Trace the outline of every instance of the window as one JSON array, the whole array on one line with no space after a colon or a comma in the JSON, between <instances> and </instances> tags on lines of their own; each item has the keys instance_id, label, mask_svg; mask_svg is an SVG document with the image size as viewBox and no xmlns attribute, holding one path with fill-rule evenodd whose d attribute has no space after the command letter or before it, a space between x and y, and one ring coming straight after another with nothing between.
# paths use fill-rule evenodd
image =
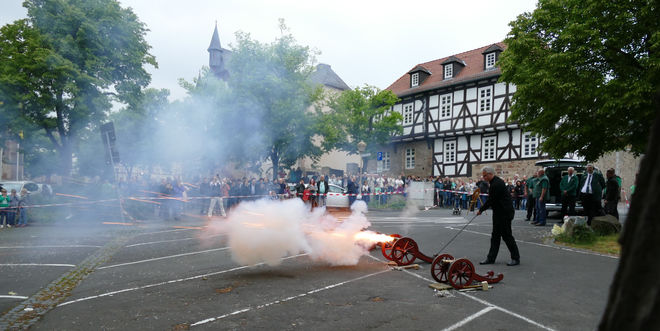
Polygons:
<instances>
[{"instance_id":1,"label":"window","mask_svg":"<svg viewBox=\"0 0 660 331\"><path fill-rule=\"evenodd\" d=\"M412 124L413 120L413 105L411 104L407 104L409 105L404 105L403 116L404 117L403 124L405 125Z\"/></svg>"},{"instance_id":2,"label":"window","mask_svg":"<svg viewBox=\"0 0 660 331\"><path fill-rule=\"evenodd\" d=\"M455 145L456 147L455 142L446 142L444 146L444 163L454 163L455 161L456 150Z\"/></svg>"},{"instance_id":3,"label":"window","mask_svg":"<svg viewBox=\"0 0 660 331\"><path fill-rule=\"evenodd\" d=\"M492 110L492 88L490 87L486 87L488 88L484 88L480 89L479 98L479 106L480 112L487 112Z\"/></svg>"},{"instance_id":4,"label":"window","mask_svg":"<svg viewBox=\"0 0 660 331\"><path fill-rule=\"evenodd\" d=\"M413 148L407 148L406 151L405 168L408 169L414 169L415 167L415 149Z\"/></svg>"},{"instance_id":5,"label":"window","mask_svg":"<svg viewBox=\"0 0 660 331\"><path fill-rule=\"evenodd\" d=\"M440 113L440 117L443 118L450 118L451 116L452 102L452 96L451 94L448 94L441 96Z\"/></svg>"},{"instance_id":6,"label":"window","mask_svg":"<svg viewBox=\"0 0 660 331\"><path fill-rule=\"evenodd\" d=\"M532 134L530 133L526 133L524 134L523 135L523 157L536 156L537 156L537 152L538 140L536 136L532 136Z\"/></svg>"},{"instance_id":7,"label":"window","mask_svg":"<svg viewBox=\"0 0 660 331\"><path fill-rule=\"evenodd\" d=\"M391 170L390 169L391 164L390 157L390 152L383 152L382 155L382 160L377 163L378 172L387 171Z\"/></svg>"},{"instance_id":8,"label":"window","mask_svg":"<svg viewBox=\"0 0 660 331\"><path fill-rule=\"evenodd\" d=\"M413 73L411 76L411 86L414 87L419 85L419 73Z\"/></svg>"},{"instance_id":9,"label":"window","mask_svg":"<svg viewBox=\"0 0 660 331\"><path fill-rule=\"evenodd\" d=\"M495 142L496 138L494 137L483 138L482 155L482 161L491 161L496 159L495 154L496 156L496 151Z\"/></svg>"},{"instance_id":10,"label":"window","mask_svg":"<svg viewBox=\"0 0 660 331\"><path fill-rule=\"evenodd\" d=\"M492 53L486 54L486 63L485 68L488 69L494 68L496 60L496 53L494 52Z\"/></svg>"},{"instance_id":11,"label":"window","mask_svg":"<svg viewBox=\"0 0 660 331\"><path fill-rule=\"evenodd\" d=\"M453 77L453 66L450 62L450 64L446 64L444 67L444 79L448 79Z\"/></svg>"}]
</instances>

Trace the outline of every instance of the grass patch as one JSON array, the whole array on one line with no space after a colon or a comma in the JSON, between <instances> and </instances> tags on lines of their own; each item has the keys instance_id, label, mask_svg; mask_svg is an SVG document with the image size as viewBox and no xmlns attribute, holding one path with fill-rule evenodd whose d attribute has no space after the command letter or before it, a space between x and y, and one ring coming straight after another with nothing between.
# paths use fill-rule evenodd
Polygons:
<instances>
[{"instance_id":1,"label":"grass patch","mask_svg":"<svg viewBox=\"0 0 660 331\"><path fill-rule=\"evenodd\" d=\"M369 209L373 209L376 210L380 209L395 210L403 210L406 206L406 199L402 196L398 195L388 196L387 203L383 204L376 198L372 198L368 205Z\"/></svg>"},{"instance_id":2,"label":"grass patch","mask_svg":"<svg viewBox=\"0 0 660 331\"><path fill-rule=\"evenodd\" d=\"M555 237L555 242L562 245L576 248L588 250L600 253L620 256L621 248L618 242L619 234L611 234L613 235L601 236L596 236L592 242L583 242L571 240L564 236L560 235Z\"/></svg>"}]
</instances>

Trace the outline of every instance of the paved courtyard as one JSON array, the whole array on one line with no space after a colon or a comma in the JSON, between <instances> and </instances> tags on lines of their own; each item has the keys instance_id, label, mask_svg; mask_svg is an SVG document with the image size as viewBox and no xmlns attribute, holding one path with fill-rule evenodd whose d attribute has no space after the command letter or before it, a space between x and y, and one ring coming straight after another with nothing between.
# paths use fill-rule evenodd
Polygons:
<instances>
[{"instance_id":1,"label":"paved courtyard","mask_svg":"<svg viewBox=\"0 0 660 331\"><path fill-rule=\"evenodd\" d=\"M205 217L188 217L181 222L148 221L131 223L94 220L64 220L52 224L0 231L0 295L0 328L28 326L35 330L238 329L280 329L351 330L389 327L417 330L592 330L597 326L606 303L610 284L618 263L618 258L554 245L547 240L551 227L534 227L523 221L523 213L517 215L512 228L521 252L521 265L507 268L508 252L503 243L496 264L486 268L478 265L488 251L491 220L489 214L478 217L443 253L470 259L476 266L477 273L484 274L491 269L505 277L489 291L458 292L453 290L443 296L427 286L433 282L429 264L419 261L421 269L400 271L387 266L380 250L374 250L353 266L333 267L302 254L286 257L279 266L240 266L232 261L225 234L210 231ZM372 230L387 233L398 233L413 238L425 254L433 255L464 226L468 218L452 215L449 209L430 209L403 216L399 211L372 211L367 214ZM56 301L57 305L42 315L28 313L38 312L42 302ZM70 295L45 291L65 287L70 280Z\"/></svg>"}]
</instances>

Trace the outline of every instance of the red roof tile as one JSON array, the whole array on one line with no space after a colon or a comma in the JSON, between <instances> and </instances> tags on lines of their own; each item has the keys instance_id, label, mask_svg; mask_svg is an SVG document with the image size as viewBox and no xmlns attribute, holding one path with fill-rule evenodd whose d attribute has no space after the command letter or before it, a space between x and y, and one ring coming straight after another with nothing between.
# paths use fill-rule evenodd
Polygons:
<instances>
[{"instance_id":1,"label":"red roof tile","mask_svg":"<svg viewBox=\"0 0 660 331\"><path fill-rule=\"evenodd\" d=\"M497 68L493 70L484 71L484 56L482 52L494 45L492 44L476 49L435 60L424 63L416 64L413 69L419 66L423 67L432 73L421 85L410 88L410 77L408 73L404 74L386 89L393 92L400 97L433 89L448 85L452 85L463 81L494 76L501 74L501 70ZM449 80L443 80L443 68L442 63L453 56L461 60L466 64L456 76ZM504 50L507 46L502 42L494 43Z\"/></svg>"}]
</instances>

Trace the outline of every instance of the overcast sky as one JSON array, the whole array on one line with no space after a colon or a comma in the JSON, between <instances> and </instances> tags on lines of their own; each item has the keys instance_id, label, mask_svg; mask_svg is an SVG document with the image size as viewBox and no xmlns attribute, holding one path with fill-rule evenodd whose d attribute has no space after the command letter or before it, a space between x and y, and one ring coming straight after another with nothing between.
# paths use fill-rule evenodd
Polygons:
<instances>
[{"instance_id":1,"label":"overcast sky","mask_svg":"<svg viewBox=\"0 0 660 331\"><path fill-rule=\"evenodd\" d=\"M309 46L320 51L317 62L326 63L351 87L369 84L384 89L417 64L503 41L509 31L508 24L520 14L535 10L536 0L389 1L345 0L324 1L264 0L120 0L123 6L131 7L150 30L146 37L159 64L159 69L149 67L152 77L151 87L170 89L173 100L185 97L185 91L177 85L178 78L193 80L203 65L208 65L208 48L216 19L222 46L229 49L235 40L234 33L239 30L250 33L254 39L269 43L279 35L278 18L283 18L299 44ZM26 10L21 6L22 0L0 0L0 26L26 16Z\"/></svg>"}]
</instances>

